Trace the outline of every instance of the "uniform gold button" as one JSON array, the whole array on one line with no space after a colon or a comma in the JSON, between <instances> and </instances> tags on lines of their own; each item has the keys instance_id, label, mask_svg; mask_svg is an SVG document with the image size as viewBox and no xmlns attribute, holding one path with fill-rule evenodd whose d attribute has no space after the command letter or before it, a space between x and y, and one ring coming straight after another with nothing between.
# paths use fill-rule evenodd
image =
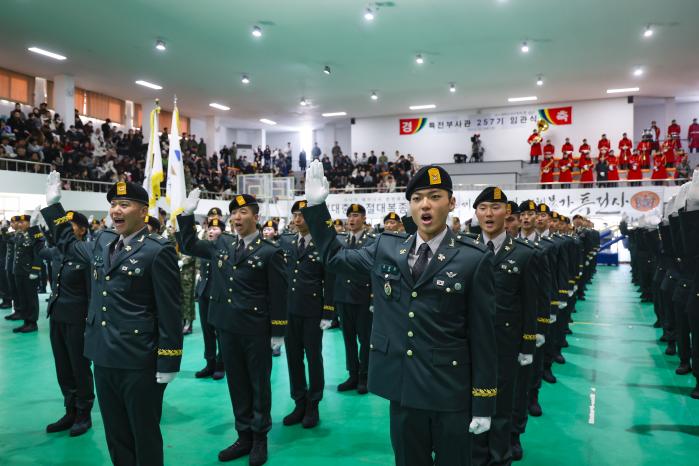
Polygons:
<instances>
[{"instance_id":1,"label":"uniform gold button","mask_svg":"<svg viewBox=\"0 0 699 466\"><path fill-rule=\"evenodd\" d=\"M508 323L510 322L506 322L505 325L507 327L509 327L510 324Z\"/></svg>"},{"instance_id":2,"label":"uniform gold button","mask_svg":"<svg viewBox=\"0 0 699 466\"><path fill-rule=\"evenodd\" d=\"M231 303L231 299L228 299L227 302L230 303Z\"/></svg>"},{"instance_id":3,"label":"uniform gold button","mask_svg":"<svg viewBox=\"0 0 699 466\"><path fill-rule=\"evenodd\" d=\"M297 273L298 273L298 269L295 269L294 272Z\"/></svg>"},{"instance_id":4,"label":"uniform gold button","mask_svg":"<svg viewBox=\"0 0 699 466\"><path fill-rule=\"evenodd\" d=\"M230 277L229 280L232 281L233 281L233 277Z\"/></svg>"},{"instance_id":5,"label":"uniform gold button","mask_svg":"<svg viewBox=\"0 0 699 466\"><path fill-rule=\"evenodd\" d=\"M110 276L108 274L106 277L105 275L105 280L109 281L110 280Z\"/></svg>"},{"instance_id":6,"label":"uniform gold button","mask_svg":"<svg viewBox=\"0 0 699 466\"><path fill-rule=\"evenodd\" d=\"M351 283L351 279L350 281L348 278L347 283Z\"/></svg>"},{"instance_id":7,"label":"uniform gold button","mask_svg":"<svg viewBox=\"0 0 699 466\"><path fill-rule=\"evenodd\" d=\"M231 292L232 292L232 288L229 288L228 291Z\"/></svg>"},{"instance_id":8,"label":"uniform gold button","mask_svg":"<svg viewBox=\"0 0 699 466\"><path fill-rule=\"evenodd\" d=\"M417 293L416 291L413 291L411 294L412 297L415 298L416 298L418 294Z\"/></svg>"},{"instance_id":9,"label":"uniform gold button","mask_svg":"<svg viewBox=\"0 0 699 466\"><path fill-rule=\"evenodd\" d=\"M408 357L412 357L413 355L413 351L411 350L407 350L406 353Z\"/></svg>"},{"instance_id":10,"label":"uniform gold button","mask_svg":"<svg viewBox=\"0 0 699 466\"><path fill-rule=\"evenodd\" d=\"M102 311L106 312L107 310L106 306L103 306L102 309Z\"/></svg>"},{"instance_id":11,"label":"uniform gold button","mask_svg":"<svg viewBox=\"0 0 699 466\"><path fill-rule=\"evenodd\" d=\"M254 310L256 311L259 309L256 307L254 307Z\"/></svg>"},{"instance_id":12,"label":"uniform gold button","mask_svg":"<svg viewBox=\"0 0 699 466\"><path fill-rule=\"evenodd\" d=\"M292 279L293 282L297 282L296 281L295 277L294 279Z\"/></svg>"},{"instance_id":13,"label":"uniform gold button","mask_svg":"<svg viewBox=\"0 0 699 466\"><path fill-rule=\"evenodd\" d=\"M233 269L236 270L237 268L237 266L234 266Z\"/></svg>"},{"instance_id":14,"label":"uniform gold button","mask_svg":"<svg viewBox=\"0 0 699 466\"><path fill-rule=\"evenodd\" d=\"M313 296L315 297L318 295L315 293L313 293Z\"/></svg>"},{"instance_id":15,"label":"uniform gold button","mask_svg":"<svg viewBox=\"0 0 699 466\"><path fill-rule=\"evenodd\" d=\"M414 312L410 311L408 314L408 315L410 318L414 318L414 314L415 316Z\"/></svg>"},{"instance_id":16,"label":"uniform gold button","mask_svg":"<svg viewBox=\"0 0 699 466\"><path fill-rule=\"evenodd\" d=\"M136 328L134 331L135 334L138 334L139 332L138 328L137 330Z\"/></svg>"},{"instance_id":17,"label":"uniform gold button","mask_svg":"<svg viewBox=\"0 0 699 466\"><path fill-rule=\"evenodd\" d=\"M370 344L370 349L373 349L374 347L374 345L372 344Z\"/></svg>"},{"instance_id":18,"label":"uniform gold button","mask_svg":"<svg viewBox=\"0 0 699 466\"><path fill-rule=\"evenodd\" d=\"M295 291L295 288L292 287L291 290L294 291Z\"/></svg>"},{"instance_id":19,"label":"uniform gold button","mask_svg":"<svg viewBox=\"0 0 699 466\"><path fill-rule=\"evenodd\" d=\"M407 335L409 336L407 337L413 337L414 335L412 331L409 331Z\"/></svg>"},{"instance_id":20,"label":"uniform gold button","mask_svg":"<svg viewBox=\"0 0 699 466\"><path fill-rule=\"evenodd\" d=\"M106 326L107 324L107 322L106 321L102 321L101 324L102 326Z\"/></svg>"},{"instance_id":21,"label":"uniform gold button","mask_svg":"<svg viewBox=\"0 0 699 466\"><path fill-rule=\"evenodd\" d=\"M105 291L103 291L102 294L103 296L107 296L107 292Z\"/></svg>"},{"instance_id":22,"label":"uniform gold button","mask_svg":"<svg viewBox=\"0 0 699 466\"><path fill-rule=\"evenodd\" d=\"M458 363L455 359L453 362L452 360L452 365L455 366L459 365L458 364Z\"/></svg>"},{"instance_id":23,"label":"uniform gold button","mask_svg":"<svg viewBox=\"0 0 699 466\"><path fill-rule=\"evenodd\" d=\"M446 292L449 293L451 292L451 288L446 288Z\"/></svg>"}]
</instances>

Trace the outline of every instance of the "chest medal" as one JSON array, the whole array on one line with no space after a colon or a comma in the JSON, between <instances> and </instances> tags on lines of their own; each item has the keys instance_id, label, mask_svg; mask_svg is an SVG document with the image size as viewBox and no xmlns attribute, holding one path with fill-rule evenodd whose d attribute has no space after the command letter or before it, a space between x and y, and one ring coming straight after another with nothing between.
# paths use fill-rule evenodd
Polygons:
<instances>
[{"instance_id":1,"label":"chest medal","mask_svg":"<svg viewBox=\"0 0 699 466\"><path fill-rule=\"evenodd\" d=\"M390 282L386 281L384 285L384 291L386 295L386 296L390 296L392 292L392 288L391 287Z\"/></svg>"}]
</instances>

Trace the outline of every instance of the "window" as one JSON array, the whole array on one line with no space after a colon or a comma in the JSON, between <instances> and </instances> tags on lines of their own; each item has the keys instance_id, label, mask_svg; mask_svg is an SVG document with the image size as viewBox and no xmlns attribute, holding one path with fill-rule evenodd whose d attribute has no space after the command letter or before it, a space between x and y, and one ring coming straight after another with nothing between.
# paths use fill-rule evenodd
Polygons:
<instances>
[{"instance_id":1,"label":"window","mask_svg":"<svg viewBox=\"0 0 699 466\"><path fill-rule=\"evenodd\" d=\"M0 98L29 105L33 105L33 101L34 85L35 79L30 76L3 69L0 69Z\"/></svg>"}]
</instances>

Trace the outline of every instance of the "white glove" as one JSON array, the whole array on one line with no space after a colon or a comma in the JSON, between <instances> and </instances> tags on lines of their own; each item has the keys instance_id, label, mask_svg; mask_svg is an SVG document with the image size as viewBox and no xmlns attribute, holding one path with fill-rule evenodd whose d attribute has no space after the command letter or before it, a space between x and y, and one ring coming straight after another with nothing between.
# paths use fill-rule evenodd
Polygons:
<instances>
[{"instance_id":1,"label":"white glove","mask_svg":"<svg viewBox=\"0 0 699 466\"><path fill-rule=\"evenodd\" d=\"M39 220L41 216L40 209L41 206L37 206L32 213L30 219L30 227L33 227L39 225Z\"/></svg>"},{"instance_id":2,"label":"white glove","mask_svg":"<svg viewBox=\"0 0 699 466\"><path fill-rule=\"evenodd\" d=\"M519 353L518 356L518 362L520 366L524 366L529 365L533 363L533 355L531 354L525 354Z\"/></svg>"},{"instance_id":3,"label":"white glove","mask_svg":"<svg viewBox=\"0 0 699 466\"><path fill-rule=\"evenodd\" d=\"M37 274L29 274L29 279L34 280L40 277L39 276L38 274Z\"/></svg>"},{"instance_id":4,"label":"white glove","mask_svg":"<svg viewBox=\"0 0 699 466\"><path fill-rule=\"evenodd\" d=\"M53 171L47 176L46 190L45 192L46 202L48 206L59 203L61 198L61 184L60 175L57 171Z\"/></svg>"},{"instance_id":5,"label":"white glove","mask_svg":"<svg viewBox=\"0 0 699 466\"><path fill-rule=\"evenodd\" d=\"M536 334L536 347L539 348L544 345L545 341L545 336L541 334Z\"/></svg>"},{"instance_id":6,"label":"white glove","mask_svg":"<svg viewBox=\"0 0 699 466\"><path fill-rule=\"evenodd\" d=\"M556 322L557 320L557 316L554 314L550 314L550 323L552 324ZM559 307L560 309L560 304Z\"/></svg>"},{"instance_id":7,"label":"white glove","mask_svg":"<svg viewBox=\"0 0 699 466\"><path fill-rule=\"evenodd\" d=\"M569 297L572 297L574 293L574 290L570 289L572 290L569 290L567 294L568 294Z\"/></svg>"},{"instance_id":8,"label":"white glove","mask_svg":"<svg viewBox=\"0 0 699 466\"><path fill-rule=\"evenodd\" d=\"M328 319L322 319L320 323L320 327L322 330L326 330L330 328L332 325L332 320Z\"/></svg>"},{"instance_id":9,"label":"white glove","mask_svg":"<svg viewBox=\"0 0 699 466\"><path fill-rule=\"evenodd\" d=\"M176 372L156 372L156 379L157 383L164 384L166 384L172 382L176 377L178 373Z\"/></svg>"},{"instance_id":10,"label":"white glove","mask_svg":"<svg viewBox=\"0 0 699 466\"><path fill-rule=\"evenodd\" d=\"M195 188L190 192L185 201L183 215L190 215L194 214L199 202L200 196L200 188Z\"/></svg>"},{"instance_id":11,"label":"white glove","mask_svg":"<svg viewBox=\"0 0 699 466\"><path fill-rule=\"evenodd\" d=\"M574 285L573 290L574 292L578 291L578 286L576 285L578 284ZM578 274L578 277L582 276L580 275L582 274Z\"/></svg>"},{"instance_id":12,"label":"white glove","mask_svg":"<svg viewBox=\"0 0 699 466\"><path fill-rule=\"evenodd\" d=\"M179 259L181 260L178 260L178 268L181 270L184 264L183 260Z\"/></svg>"},{"instance_id":13,"label":"white glove","mask_svg":"<svg viewBox=\"0 0 699 466\"><path fill-rule=\"evenodd\" d=\"M88 223L91 227L94 220L94 215L90 215L88 218Z\"/></svg>"},{"instance_id":14,"label":"white glove","mask_svg":"<svg viewBox=\"0 0 699 466\"><path fill-rule=\"evenodd\" d=\"M694 170L693 177L690 187L687 191L686 204L686 211L694 211L699 210L699 168Z\"/></svg>"},{"instance_id":15,"label":"white glove","mask_svg":"<svg viewBox=\"0 0 699 466\"><path fill-rule=\"evenodd\" d=\"M565 302L559 302L558 307L558 308L562 310L563 308L564 310L567 305L567 303Z\"/></svg>"},{"instance_id":16,"label":"white glove","mask_svg":"<svg viewBox=\"0 0 699 466\"><path fill-rule=\"evenodd\" d=\"M271 348L274 350L281 348L284 342L284 337L271 337Z\"/></svg>"},{"instance_id":17,"label":"white glove","mask_svg":"<svg viewBox=\"0 0 699 466\"><path fill-rule=\"evenodd\" d=\"M313 160L306 170L305 189L305 197L309 206L318 205L324 203L329 193L329 185L327 179L324 175L324 172L322 164L319 160Z\"/></svg>"},{"instance_id":18,"label":"white glove","mask_svg":"<svg viewBox=\"0 0 699 466\"><path fill-rule=\"evenodd\" d=\"M491 417L473 417L471 422L469 426L469 431L475 435L481 434L490 430L491 422Z\"/></svg>"}]
</instances>

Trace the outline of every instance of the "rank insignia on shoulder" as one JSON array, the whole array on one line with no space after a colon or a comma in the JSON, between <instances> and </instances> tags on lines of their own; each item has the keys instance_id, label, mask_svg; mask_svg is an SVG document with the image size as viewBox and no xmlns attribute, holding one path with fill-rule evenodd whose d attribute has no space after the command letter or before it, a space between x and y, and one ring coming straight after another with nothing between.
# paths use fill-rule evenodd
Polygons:
<instances>
[{"instance_id":1,"label":"rank insignia on shoulder","mask_svg":"<svg viewBox=\"0 0 699 466\"><path fill-rule=\"evenodd\" d=\"M399 252L399 254L403 255L406 254L407 250L408 249L401 249Z\"/></svg>"},{"instance_id":2,"label":"rank insignia on shoulder","mask_svg":"<svg viewBox=\"0 0 699 466\"><path fill-rule=\"evenodd\" d=\"M444 261L446 257L443 254L439 254L437 258L440 261Z\"/></svg>"},{"instance_id":3,"label":"rank insignia on shoulder","mask_svg":"<svg viewBox=\"0 0 699 466\"><path fill-rule=\"evenodd\" d=\"M458 273L454 272L447 271L446 274L449 278L454 278L457 274Z\"/></svg>"}]
</instances>

